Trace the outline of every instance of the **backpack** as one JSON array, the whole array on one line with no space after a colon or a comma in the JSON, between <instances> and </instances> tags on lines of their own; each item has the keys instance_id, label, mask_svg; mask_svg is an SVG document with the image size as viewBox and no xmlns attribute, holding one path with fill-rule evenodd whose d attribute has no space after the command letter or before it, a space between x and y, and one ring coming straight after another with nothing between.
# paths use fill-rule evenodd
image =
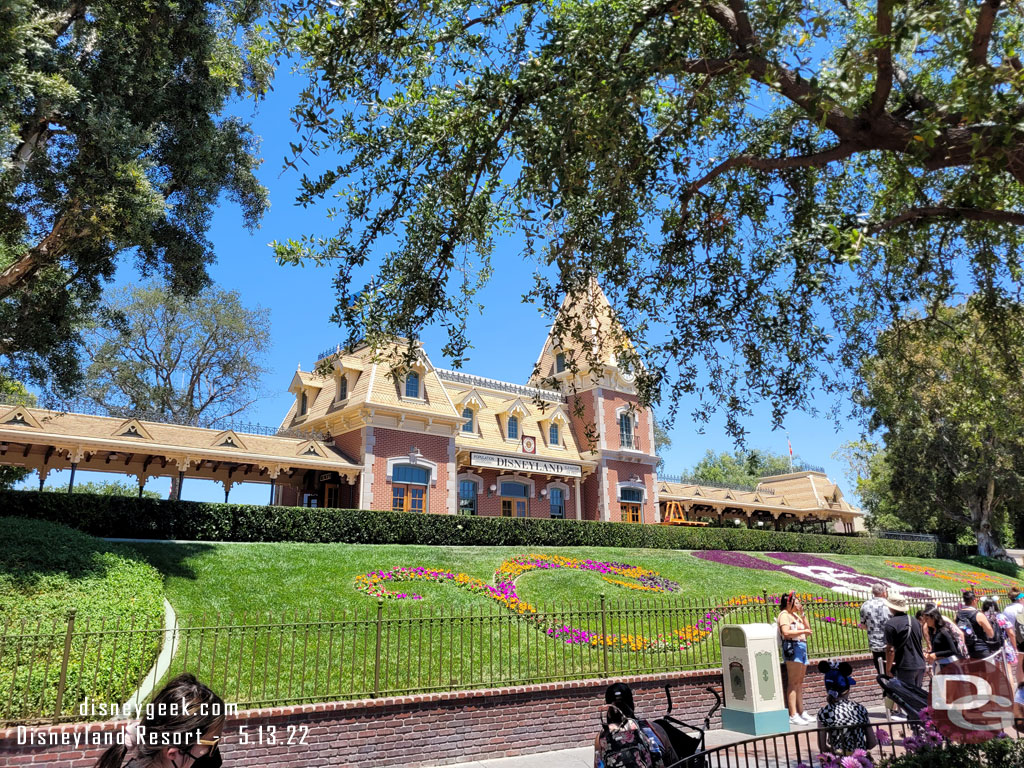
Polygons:
<instances>
[{"instance_id":1,"label":"backpack","mask_svg":"<svg viewBox=\"0 0 1024 768\"><path fill-rule=\"evenodd\" d=\"M615 705L609 705L609 711L614 709L621 715L622 723L610 723L602 718L601 757L604 768L664 768L661 752L656 750L650 739L636 719L627 717Z\"/></svg>"},{"instance_id":2,"label":"backpack","mask_svg":"<svg viewBox=\"0 0 1024 768\"><path fill-rule=\"evenodd\" d=\"M1014 615L1014 622L1013 627L1018 651L1024 651L1024 611L1017 611Z\"/></svg>"},{"instance_id":3,"label":"backpack","mask_svg":"<svg viewBox=\"0 0 1024 768\"><path fill-rule=\"evenodd\" d=\"M964 634L965 642L972 658L982 658L1000 650L1003 646L1004 632L997 622L991 621L994 632L993 638L989 639L983 631L977 621L978 610L973 608L965 608L958 612L956 619L957 625Z\"/></svg>"}]
</instances>

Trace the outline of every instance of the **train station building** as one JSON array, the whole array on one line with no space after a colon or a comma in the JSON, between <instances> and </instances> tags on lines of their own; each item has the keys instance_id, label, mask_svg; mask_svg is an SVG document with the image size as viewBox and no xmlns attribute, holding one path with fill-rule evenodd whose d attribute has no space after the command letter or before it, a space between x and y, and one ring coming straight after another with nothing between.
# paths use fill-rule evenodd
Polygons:
<instances>
[{"instance_id":1,"label":"train station building","mask_svg":"<svg viewBox=\"0 0 1024 768\"><path fill-rule=\"evenodd\" d=\"M550 332L523 385L436 367L424 349L396 342L393 350L336 348L320 354L307 371L297 370L288 386L293 400L279 427L272 430L213 429L0 404L0 463L37 470L41 485L48 473L58 469L116 472L134 476L142 488L149 477L171 476L179 488L191 476L219 481L227 493L239 482L267 483L271 504L376 509L423 513L686 524L729 521L778 529L794 521L848 533L861 528L861 515L821 471L807 470L764 480L754 492L711 487L658 477L652 413L640 405L630 376L617 365L613 351L594 341L595 354L583 354L578 342L562 342ZM603 292L595 285L587 298L589 315L616 322ZM580 310L566 298L560 312Z\"/></svg>"}]
</instances>

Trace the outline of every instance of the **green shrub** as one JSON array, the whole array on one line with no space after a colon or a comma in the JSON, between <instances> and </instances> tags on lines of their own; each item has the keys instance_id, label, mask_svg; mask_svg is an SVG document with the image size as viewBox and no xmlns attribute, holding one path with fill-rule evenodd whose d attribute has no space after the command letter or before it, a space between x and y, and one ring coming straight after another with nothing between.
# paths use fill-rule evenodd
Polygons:
<instances>
[{"instance_id":1,"label":"green shrub","mask_svg":"<svg viewBox=\"0 0 1024 768\"><path fill-rule=\"evenodd\" d=\"M971 555L959 558L963 562L973 565L977 567L993 571L1016 578L1018 577L1022 569L1014 562L1007 561L979 555Z\"/></svg>"},{"instance_id":2,"label":"green shrub","mask_svg":"<svg viewBox=\"0 0 1024 768\"><path fill-rule=\"evenodd\" d=\"M161 644L160 632L136 633L128 641L124 632L116 642L110 633L119 628L162 628L163 610L162 576L151 566L96 538L53 522L0 516L0 692L0 722L54 714L64 649L69 627L69 613L75 612L62 711L69 716L86 696L101 702L123 702L130 696L155 659ZM0 502L6 513L13 510L5 496Z\"/></svg>"},{"instance_id":3,"label":"green shrub","mask_svg":"<svg viewBox=\"0 0 1024 768\"><path fill-rule=\"evenodd\" d=\"M748 529L698 528L581 521L409 514L380 511L277 507L77 495L41 494L29 491L0 492L0 514L12 514L60 522L98 536L215 541L278 541L440 545L445 546L585 546L693 550L710 549L931 557L953 554L933 543L813 534L802 534Z\"/></svg>"}]
</instances>

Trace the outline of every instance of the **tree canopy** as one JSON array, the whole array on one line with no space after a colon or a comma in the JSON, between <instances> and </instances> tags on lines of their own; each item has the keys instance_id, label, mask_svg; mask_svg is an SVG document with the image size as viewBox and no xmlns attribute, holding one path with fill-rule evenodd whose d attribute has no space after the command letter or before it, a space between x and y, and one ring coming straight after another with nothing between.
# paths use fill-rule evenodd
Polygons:
<instances>
[{"instance_id":1,"label":"tree canopy","mask_svg":"<svg viewBox=\"0 0 1024 768\"><path fill-rule=\"evenodd\" d=\"M288 166L317 159L317 169L302 175L299 203L330 199L337 232L275 243L281 262L333 264L338 270L336 320L373 344L396 335L413 338L429 323L448 330L447 354L460 364L471 346L464 326L474 293L491 274L494 245L508 232L522 234L524 256L536 265L536 283L528 297L549 313L563 295L598 279L624 322L619 361L632 365L644 401L667 397L670 417L682 395L698 396L697 419L723 410L731 434L743 434L742 418L755 400L770 401L776 425L790 408L807 406L814 391L848 392L848 376L882 327L910 306L936 306L963 286L993 296L1018 292L1024 212L1024 71L1019 56L1024 17L996 0L915 3L788 0L518 0L514 2L379 0L333 3L290 0L272 24L281 55L296 56L309 80L292 114L299 131ZM382 268L367 280L360 269L386 247ZM558 332L583 338L593 324L567 322Z\"/></svg>"},{"instance_id":2,"label":"tree canopy","mask_svg":"<svg viewBox=\"0 0 1024 768\"><path fill-rule=\"evenodd\" d=\"M271 339L269 311L244 307L237 292L208 287L191 300L177 296L161 283L113 291L104 301L103 312L108 321L95 327L85 340L89 361L82 393L98 407L113 413L139 413L155 419L167 418L179 423L207 426L239 414L257 400L266 370L262 364Z\"/></svg>"},{"instance_id":3,"label":"tree canopy","mask_svg":"<svg viewBox=\"0 0 1024 768\"><path fill-rule=\"evenodd\" d=\"M937 514L948 519L953 530L967 526L977 537L980 555L1005 556L1001 541L1007 515L1017 516L1024 505L1024 449L1024 394L1020 388L1024 375L1024 307L1018 304L986 309L987 314L997 313L1001 319L998 334L982 317L981 299L976 297L957 307L942 307L932 320L911 317L898 322L879 339L878 354L863 363L864 387L857 399L868 415L870 428L881 432L885 453L884 470L888 476L887 505L899 518L918 525Z\"/></svg>"},{"instance_id":4,"label":"tree canopy","mask_svg":"<svg viewBox=\"0 0 1024 768\"><path fill-rule=\"evenodd\" d=\"M0 5L0 358L13 375L67 390L79 380L79 324L94 311L104 282L112 278L119 254L132 253L143 272L165 276L175 293L196 293L207 281L205 266L214 256L206 234L216 202L224 195L240 205L244 224L254 227L267 205L266 192L256 179L258 141L244 121L221 114L232 94L265 87L268 71L243 42L267 4L259 0L16 0Z\"/></svg>"},{"instance_id":5,"label":"tree canopy","mask_svg":"<svg viewBox=\"0 0 1024 768\"><path fill-rule=\"evenodd\" d=\"M717 485L729 487L747 487L751 489L757 486L762 477L790 473L790 460L788 456L755 449L741 451L716 453L709 450L690 472L684 474L687 478L710 485Z\"/></svg>"}]
</instances>

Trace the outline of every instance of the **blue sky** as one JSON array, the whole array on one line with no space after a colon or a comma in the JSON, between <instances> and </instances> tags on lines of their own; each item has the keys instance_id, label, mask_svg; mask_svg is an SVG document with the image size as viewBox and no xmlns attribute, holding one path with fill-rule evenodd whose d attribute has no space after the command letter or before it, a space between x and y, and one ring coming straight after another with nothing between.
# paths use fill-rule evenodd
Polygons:
<instances>
[{"instance_id":1,"label":"blue sky","mask_svg":"<svg viewBox=\"0 0 1024 768\"><path fill-rule=\"evenodd\" d=\"M226 201L218 210L209 233L218 258L210 270L213 280L224 288L238 290L247 306L261 305L271 310L273 337L266 365L270 371L263 385L268 395L255 405L248 420L277 426L292 400L287 388L297 364L310 371L318 352L343 340L344 332L328 320L334 307L333 272L328 268L278 266L267 243L307 234L331 232L332 226L320 208L300 208L293 203L299 175L293 170L282 171L282 161L296 135L288 114L298 83L294 78L280 77L271 95L254 110L252 103L234 105L234 113L251 120L257 133L263 137L261 179L270 191L271 207L259 230L251 233L242 228L238 209ZM521 259L515 238L500 241L493 258L494 276L479 297L486 311L470 320L469 336L474 347L463 371L513 382L525 383L547 334L547 321L536 306L522 303L521 296L530 289L532 266ZM820 465L852 496L852 490L843 478L844 467L831 456L842 443L860 436L860 424L846 422L838 433L830 420L793 412L784 422L796 454L810 463ZM735 446L724 430L724 419L714 418L700 435L688 415L696 403L682 402L671 434L673 445L665 454L666 472L678 473L692 467L708 451L732 451ZM756 408L754 416L746 421L748 447L787 452L786 431L772 431L769 408ZM187 480L183 495L185 499L223 501L223 489L212 482ZM425 349L437 367L452 367L440 354L444 339L440 329L429 329L424 335ZM242 486L232 489L231 500L242 503L266 503L267 486ZM128 259L118 271L117 284L125 284L139 279ZM77 477L99 481L117 479L114 475L82 472ZM170 481L153 479L146 488L166 493ZM67 483L67 472L49 475L48 484ZM832 401L819 403L824 410Z\"/></svg>"}]
</instances>

